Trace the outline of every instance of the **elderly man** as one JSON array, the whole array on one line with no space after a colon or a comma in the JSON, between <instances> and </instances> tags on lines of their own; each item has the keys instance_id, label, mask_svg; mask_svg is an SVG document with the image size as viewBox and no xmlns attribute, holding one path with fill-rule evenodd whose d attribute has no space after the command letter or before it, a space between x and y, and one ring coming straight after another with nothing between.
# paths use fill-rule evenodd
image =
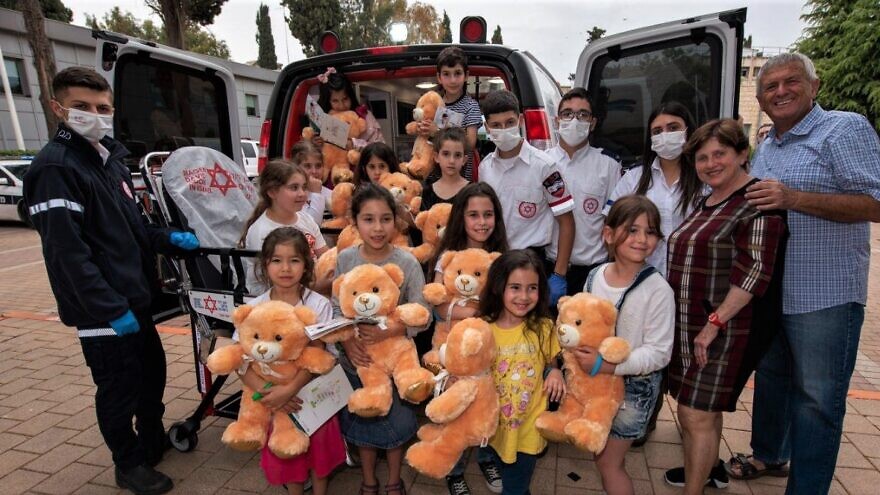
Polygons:
<instances>
[{"instance_id":1,"label":"elderly man","mask_svg":"<svg viewBox=\"0 0 880 495\"><path fill-rule=\"evenodd\" d=\"M865 117L854 113L825 110L814 101L820 83L812 61L802 54L790 53L770 58L758 74L758 99L762 109L775 124L754 158L752 174L764 180L749 187L746 197L757 209L787 209L790 234L784 269L782 329L757 369L752 426L752 456L737 455L725 466L732 477L750 479L765 475L789 476L786 494L827 493L833 476L841 437L849 381L854 368L867 294L869 259L869 222L880 222L880 140Z\"/></svg>"}]
</instances>

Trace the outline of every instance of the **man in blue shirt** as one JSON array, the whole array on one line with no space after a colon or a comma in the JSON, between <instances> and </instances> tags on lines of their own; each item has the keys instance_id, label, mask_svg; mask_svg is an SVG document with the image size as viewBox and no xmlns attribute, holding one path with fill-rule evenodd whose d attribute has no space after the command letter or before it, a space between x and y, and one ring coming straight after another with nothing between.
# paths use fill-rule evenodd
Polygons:
<instances>
[{"instance_id":1,"label":"man in blue shirt","mask_svg":"<svg viewBox=\"0 0 880 495\"><path fill-rule=\"evenodd\" d=\"M736 455L726 467L733 477L750 479L763 475L786 476L786 462L791 461L786 494L827 493L833 477L841 437L849 382L854 368L867 295L870 222L880 222L880 139L865 117L854 113L823 110L814 100L820 84L812 62L803 54L791 53L770 58L759 72L757 98L763 111L768 114L775 125L756 153L751 174L764 180L750 187L745 197L760 210L787 209L790 237L785 260L783 287L783 325L757 370L752 425L752 456Z\"/></svg>"}]
</instances>

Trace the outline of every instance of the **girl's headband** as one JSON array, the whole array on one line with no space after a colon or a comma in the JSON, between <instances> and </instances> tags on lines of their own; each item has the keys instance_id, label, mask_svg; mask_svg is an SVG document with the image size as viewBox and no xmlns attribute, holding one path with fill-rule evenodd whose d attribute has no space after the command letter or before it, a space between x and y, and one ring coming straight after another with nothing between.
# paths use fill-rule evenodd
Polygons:
<instances>
[{"instance_id":1,"label":"girl's headband","mask_svg":"<svg viewBox=\"0 0 880 495\"><path fill-rule=\"evenodd\" d=\"M328 81L329 75L334 74L336 73L336 69L332 67L328 67L326 71L322 74L317 76L317 78L322 84L326 84Z\"/></svg>"}]
</instances>

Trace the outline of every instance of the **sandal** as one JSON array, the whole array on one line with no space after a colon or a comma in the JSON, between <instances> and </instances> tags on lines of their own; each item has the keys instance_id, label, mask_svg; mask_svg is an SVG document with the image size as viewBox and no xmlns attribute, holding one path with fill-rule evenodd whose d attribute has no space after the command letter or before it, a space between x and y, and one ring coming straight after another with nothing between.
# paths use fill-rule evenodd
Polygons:
<instances>
[{"instance_id":1,"label":"sandal","mask_svg":"<svg viewBox=\"0 0 880 495\"><path fill-rule=\"evenodd\" d=\"M379 491L379 484L369 485L362 483L359 490L358 495L378 495Z\"/></svg>"},{"instance_id":2,"label":"sandal","mask_svg":"<svg viewBox=\"0 0 880 495\"><path fill-rule=\"evenodd\" d=\"M753 480L764 476L781 477L786 477L790 474L786 463L773 464L765 463L764 469L760 469L753 463L754 457L751 455L737 453L730 461L724 464L724 468L728 475L732 478L740 480Z\"/></svg>"},{"instance_id":3,"label":"sandal","mask_svg":"<svg viewBox=\"0 0 880 495\"><path fill-rule=\"evenodd\" d=\"M386 495L390 492L396 492L400 495L406 495L406 490L404 484L402 480L393 484L389 484L385 485L385 491Z\"/></svg>"}]
</instances>

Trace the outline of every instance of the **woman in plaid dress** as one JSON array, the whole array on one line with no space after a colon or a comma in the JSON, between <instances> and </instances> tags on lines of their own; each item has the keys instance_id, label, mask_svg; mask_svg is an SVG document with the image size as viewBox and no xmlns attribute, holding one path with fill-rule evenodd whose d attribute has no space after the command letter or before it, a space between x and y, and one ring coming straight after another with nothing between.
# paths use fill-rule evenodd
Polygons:
<instances>
[{"instance_id":1,"label":"woman in plaid dress","mask_svg":"<svg viewBox=\"0 0 880 495\"><path fill-rule=\"evenodd\" d=\"M685 467L685 494L701 494L717 457L722 428L722 411L735 411L739 394L769 344L781 318L781 276L786 232L784 212L761 212L749 205L744 196L746 187L755 181L747 172L749 144L741 126L733 119L710 121L693 133L684 150L693 157L699 178L713 190L669 238L668 281L677 296L676 332L669 372L670 393L676 398L684 435Z\"/></svg>"}]
</instances>

